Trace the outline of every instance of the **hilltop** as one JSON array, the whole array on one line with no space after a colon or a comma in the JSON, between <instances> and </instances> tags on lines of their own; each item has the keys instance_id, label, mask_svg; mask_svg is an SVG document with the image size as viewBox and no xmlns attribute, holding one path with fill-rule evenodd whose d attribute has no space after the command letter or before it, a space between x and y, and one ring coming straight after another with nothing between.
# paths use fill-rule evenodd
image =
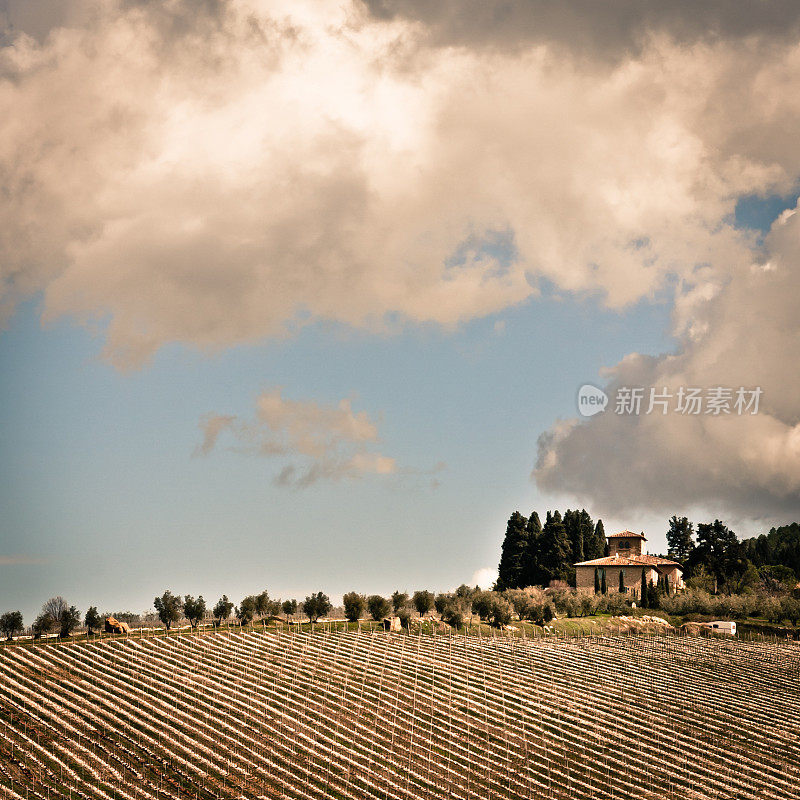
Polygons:
<instances>
[{"instance_id":1,"label":"hilltop","mask_svg":"<svg viewBox=\"0 0 800 800\"><path fill-rule=\"evenodd\" d=\"M667 636L539 638L410 635L379 632L283 632L271 630L102 640L1 648L0 654L0 796L11 798L276 798L526 798L537 796L566 800L609 798L796 798L800 777L800 727L795 708L800 685L800 648L793 644Z\"/></svg>"}]
</instances>

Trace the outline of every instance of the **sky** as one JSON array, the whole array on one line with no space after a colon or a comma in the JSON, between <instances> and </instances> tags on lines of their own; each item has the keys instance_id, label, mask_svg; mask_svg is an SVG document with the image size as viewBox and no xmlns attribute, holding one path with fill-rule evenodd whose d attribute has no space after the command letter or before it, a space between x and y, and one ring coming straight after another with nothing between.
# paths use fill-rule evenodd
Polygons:
<instances>
[{"instance_id":1,"label":"sky","mask_svg":"<svg viewBox=\"0 0 800 800\"><path fill-rule=\"evenodd\" d=\"M611 530L644 530L651 552L663 552L668 516L727 520L742 537L800 518L799 283L800 10L792 3L694 4L495 2L184 0L4 0L0 11L0 610L20 608L29 623L44 600L59 593L81 609L144 611L162 590L238 599L266 588L276 597L452 588L463 582L490 583L510 512L584 507ZM630 386L677 395L685 387L760 390L757 414L615 413L615 399ZM606 390L610 406L592 417L579 416L576 397L586 383Z\"/></svg>"}]
</instances>

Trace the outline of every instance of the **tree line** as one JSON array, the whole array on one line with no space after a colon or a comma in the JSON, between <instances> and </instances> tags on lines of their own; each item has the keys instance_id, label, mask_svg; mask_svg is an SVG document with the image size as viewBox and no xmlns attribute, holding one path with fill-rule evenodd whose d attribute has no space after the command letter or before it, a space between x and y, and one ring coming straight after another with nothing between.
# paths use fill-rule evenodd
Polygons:
<instances>
[{"instance_id":1,"label":"tree line","mask_svg":"<svg viewBox=\"0 0 800 800\"><path fill-rule=\"evenodd\" d=\"M322 592L311 594L301 604L296 600L271 600L266 590L257 595L247 595L237 606L224 594L209 612L216 627L233 618L243 625L282 614L291 619L301 610L310 620L315 621L328 615L333 607L327 595ZM154 599L154 607L159 619L168 631L184 618L194 630L209 614L204 596L178 595L168 590ZM31 626L32 635L36 640L47 634L57 634L61 638L68 638L81 625L81 617L77 608L67 603L63 597L57 596L46 601ZM83 624L89 636L104 627L105 617L113 616L119 621L126 621L135 615L124 614L100 615L96 606L90 606L83 618ZM0 631L9 640L24 630L23 614L18 610L0 614Z\"/></svg>"},{"instance_id":2,"label":"tree line","mask_svg":"<svg viewBox=\"0 0 800 800\"><path fill-rule=\"evenodd\" d=\"M74 605L70 605L60 596L50 598L44 603L41 612L37 617L32 625L32 632L36 639L47 633L58 632L61 638L67 638L80 625L81 619L78 609ZM21 611L11 611L0 615L0 631L9 639L24 630L23 617ZM97 610L93 607L87 613L86 619L93 623L97 619L95 627L99 627L101 623Z\"/></svg>"},{"instance_id":3,"label":"tree line","mask_svg":"<svg viewBox=\"0 0 800 800\"><path fill-rule=\"evenodd\" d=\"M556 616L553 601L542 593L532 595L530 590L501 592L489 591L463 584L454 591L437 593L427 590L419 590L412 593L396 590L389 598L377 594L367 595L353 591L343 594L343 610L346 621L355 622L367 616L376 622L391 616L398 617L402 627L408 629L414 612L420 620L435 612L443 622L459 629L474 616L498 628L508 624L514 614L542 625L551 621ZM329 616L334 608L328 596L322 592L311 593L301 604L294 600L272 600L266 590L256 595L248 595L236 606L224 594L209 612L216 628L233 619L242 626L279 619L280 614L291 619L300 612L313 622ZM168 590L154 599L154 607L160 621L168 631L185 619L193 629L210 616L203 596L179 595ZM33 626L33 636L38 638L47 633L57 633L63 638L69 637L80 624L80 616L75 606L68 606L61 596L47 600ZM21 612L13 611L0 616L0 629L8 639L23 631L23 618ZM104 627L104 619L93 605L83 619L88 636ZM133 615L114 614L115 620L124 621Z\"/></svg>"},{"instance_id":4,"label":"tree line","mask_svg":"<svg viewBox=\"0 0 800 800\"><path fill-rule=\"evenodd\" d=\"M345 617L354 622L366 613L376 621L392 613L407 627L414 610L421 618L434 609L444 621L460 627L471 614L500 626L512 614L543 624L552 618L553 606L541 597L534 601L513 592L526 588L574 584L574 563L602 557L607 552L602 519L595 523L585 509L547 512L544 526L535 510L527 519L516 510L508 520L494 592L463 585L453 592L436 594L425 589L410 594L398 590L389 597L348 592L343 597ZM720 520L696 525L686 517L672 516L667 525L668 556L683 565L685 579L691 590L712 595L761 594L768 597L787 594L800 581L800 524L792 523L743 541ZM208 612L204 598L165 592L154 600L154 608L167 630L184 618L195 629L209 614L218 627L233 618L243 625L280 616L292 619L300 612L314 622L329 615L334 608L324 592L311 593L304 601L271 599L266 591L244 597L237 606L224 594ZM31 627L34 638L55 633L66 639L82 624L78 609L59 596L46 601ZM0 631L9 639L25 630L21 611L10 611L0 615ZM664 587L647 586L638 604L652 609L664 604ZM92 605L82 619L89 635L103 627L104 619ZM791 597L764 605L773 613L794 614ZM596 592L611 597L617 587L603 585L606 574L598 572ZM115 614L121 621L130 615Z\"/></svg>"},{"instance_id":5,"label":"tree line","mask_svg":"<svg viewBox=\"0 0 800 800\"><path fill-rule=\"evenodd\" d=\"M265 590L258 594L245 596L236 607L225 594L220 598L211 610L211 616L215 626L219 626L234 617L240 625L248 625L258 621L279 618L281 614L291 619L301 611L313 622L328 615L333 608L328 596L322 592L313 593L300 603L296 599L284 600L270 598L268 591ZM196 628L202 620L206 618L206 604L201 594L196 600L192 595L179 596L168 590L154 599L154 606L160 620L168 630L183 618L187 620L192 628Z\"/></svg>"},{"instance_id":6,"label":"tree line","mask_svg":"<svg viewBox=\"0 0 800 800\"><path fill-rule=\"evenodd\" d=\"M209 611L204 596L180 595L168 590L154 598L153 606L161 623L168 631L184 619L193 629L210 616L215 628L233 620L243 626L281 618L292 619L300 612L312 622L328 617L334 609L329 596L320 591L308 595L304 601L271 599L267 590L246 596L236 605L224 594ZM480 590L463 586L455 593L436 593L426 590L416 591L411 595L398 589L388 598L375 594L367 596L354 591L344 594L343 601L345 619L353 622L363 618L366 612L373 620L380 621L392 614L399 617L402 625L407 628L413 609L422 617L434 609L451 619L456 620L467 613L467 608L455 600L465 598L472 599ZM76 606L69 606L62 597L54 597L47 601L31 627L34 638L56 633L62 638L69 638L82 621ZM100 615L96 606L91 606L82 620L89 636L104 627L105 617L110 616L121 622L131 621L135 615L124 614ZM24 631L23 615L19 610L0 615L0 631L9 639Z\"/></svg>"},{"instance_id":7,"label":"tree line","mask_svg":"<svg viewBox=\"0 0 800 800\"><path fill-rule=\"evenodd\" d=\"M800 579L800 524L796 523L772 529L766 534L740 541L737 535L720 520L696 525L687 518L674 515L668 522L667 536L668 556L683 566L685 579L692 579L695 587L717 594L764 590L769 592L790 590ZM562 516L559 511L547 512L543 526L536 510L527 518L516 510L509 518L502 546L495 589L499 591L535 586L546 587L557 581L575 585L575 563L600 558L608 553L602 519L595 523L585 509L567 510ZM640 599L648 607L654 608L664 587L647 587L650 594ZM595 592L604 593L617 589L601 585L606 576L599 570Z\"/></svg>"},{"instance_id":8,"label":"tree line","mask_svg":"<svg viewBox=\"0 0 800 800\"><path fill-rule=\"evenodd\" d=\"M568 510L563 515L557 510L553 512L547 511L544 526L536 510L527 518L517 511L512 514L508 521L498 569L498 577L495 588L499 590L522 588L529 586L547 586L555 580L573 584L575 579L574 563L602 557L606 551L605 533L602 520L598 519L596 524L585 509Z\"/></svg>"},{"instance_id":9,"label":"tree line","mask_svg":"<svg viewBox=\"0 0 800 800\"><path fill-rule=\"evenodd\" d=\"M741 541L734 532L718 518L710 523L695 524L687 518L675 515L669 521L667 540L669 556L681 564L685 572L684 577L692 580L695 587L704 589L714 594L721 593L731 594L762 590L773 592L791 589L800 579L800 525L796 523L771 529L769 533Z\"/></svg>"}]
</instances>

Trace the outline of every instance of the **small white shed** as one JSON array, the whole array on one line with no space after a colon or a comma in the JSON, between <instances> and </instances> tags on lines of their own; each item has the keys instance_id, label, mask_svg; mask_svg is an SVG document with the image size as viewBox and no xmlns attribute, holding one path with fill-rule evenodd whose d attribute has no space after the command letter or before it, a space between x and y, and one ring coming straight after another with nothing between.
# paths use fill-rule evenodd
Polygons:
<instances>
[{"instance_id":1,"label":"small white shed","mask_svg":"<svg viewBox=\"0 0 800 800\"><path fill-rule=\"evenodd\" d=\"M717 633L729 635L736 635L736 621L713 621L709 623L711 630Z\"/></svg>"}]
</instances>

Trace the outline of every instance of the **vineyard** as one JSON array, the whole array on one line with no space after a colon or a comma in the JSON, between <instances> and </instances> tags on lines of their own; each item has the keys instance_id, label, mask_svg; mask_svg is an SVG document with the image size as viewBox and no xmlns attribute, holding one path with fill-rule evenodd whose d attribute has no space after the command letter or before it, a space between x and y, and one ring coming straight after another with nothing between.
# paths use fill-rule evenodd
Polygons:
<instances>
[{"instance_id":1,"label":"vineyard","mask_svg":"<svg viewBox=\"0 0 800 800\"><path fill-rule=\"evenodd\" d=\"M23 798L334 798L400 800L407 798L564 798L729 798L758 800L800 798L800 647L791 644L667 636L633 636L527 640L510 638L280 631L162 637L0 648L0 798Z\"/></svg>"}]
</instances>

